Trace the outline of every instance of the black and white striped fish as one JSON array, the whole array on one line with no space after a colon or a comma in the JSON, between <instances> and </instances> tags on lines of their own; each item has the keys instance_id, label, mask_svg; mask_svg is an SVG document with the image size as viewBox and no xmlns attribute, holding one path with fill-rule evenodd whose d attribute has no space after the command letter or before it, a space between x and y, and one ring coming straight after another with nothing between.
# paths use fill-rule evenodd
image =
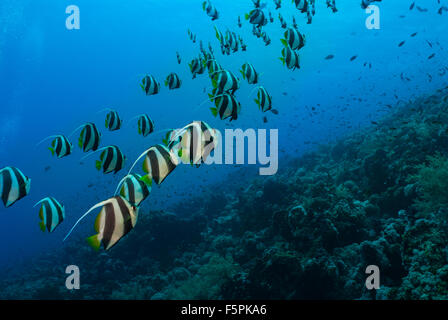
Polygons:
<instances>
[{"instance_id":1,"label":"black and white striped fish","mask_svg":"<svg viewBox=\"0 0 448 320\"><path fill-rule=\"evenodd\" d=\"M121 120L117 111L112 110L108 112L106 116L105 125L109 130L110 131L115 131L120 129L123 121Z\"/></svg>"},{"instance_id":2,"label":"black and white striped fish","mask_svg":"<svg viewBox=\"0 0 448 320\"><path fill-rule=\"evenodd\" d=\"M287 64L286 65L288 69L293 69L291 70L299 69L300 67L300 59L298 53L290 48L288 45L287 47L283 48L282 51L282 57L280 57L280 59L283 63L283 65Z\"/></svg>"},{"instance_id":3,"label":"black and white striped fish","mask_svg":"<svg viewBox=\"0 0 448 320\"><path fill-rule=\"evenodd\" d=\"M247 46L244 42L241 36L239 36L239 39L241 46L242 51L246 51L247 50Z\"/></svg>"},{"instance_id":4,"label":"black and white striped fish","mask_svg":"<svg viewBox=\"0 0 448 320\"><path fill-rule=\"evenodd\" d=\"M281 0L274 0L274 4L276 5L276 9L280 9L281 7Z\"/></svg>"},{"instance_id":5,"label":"black and white striped fish","mask_svg":"<svg viewBox=\"0 0 448 320\"><path fill-rule=\"evenodd\" d=\"M239 114L241 110L241 105L236 99L234 95L227 93L216 96L210 96L210 100L214 101L215 107L211 108L212 113L215 117L219 114L221 120L224 120L230 117L230 121L237 120Z\"/></svg>"},{"instance_id":6,"label":"black and white striped fish","mask_svg":"<svg viewBox=\"0 0 448 320\"><path fill-rule=\"evenodd\" d=\"M65 210L64 206L60 203L53 197L46 197L34 205L34 207L41 204L39 212L40 223L39 224L41 230L43 233L47 229L50 233L54 231L57 226L65 219Z\"/></svg>"},{"instance_id":7,"label":"black and white striped fish","mask_svg":"<svg viewBox=\"0 0 448 320\"><path fill-rule=\"evenodd\" d=\"M237 35L233 32L227 31L226 34L226 40L227 44L233 52L237 52L239 48L239 44Z\"/></svg>"},{"instance_id":8,"label":"black and white striped fish","mask_svg":"<svg viewBox=\"0 0 448 320\"><path fill-rule=\"evenodd\" d=\"M57 136L52 136L45 139L42 142L48 139L49 138L54 138L49 149L51 151L52 155L56 154L57 158L62 158L71 154L72 153L72 149L73 147L68 138L63 135L55 135Z\"/></svg>"},{"instance_id":9,"label":"black and white striped fish","mask_svg":"<svg viewBox=\"0 0 448 320\"><path fill-rule=\"evenodd\" d=\"M151 189L151 185L147 185L146 183L142 181L142 177L137 174L128 174L122 181L122 185L120 191L120 195L125 199L131 204L137 207L139 207L142 202L150 195Z\"/></svg>"},{"instance_id":10,"label":"black and white striped fish","mask_svg":"<svg viewBox=\"0 0 448 320\"><path fill-rule=\"evenodd\" d=\"M371 3L376 2L380 2L383 0L362 0L361 5L362 9L366 9Z\"/></svg>"},{"instance_id":11,"label":"black and white striped fish","mask_svg":"<svg viewBox=\"0 0 448 320\"><path fill-rule=\"evenodd\" d=\"M182 82L179 77L176 73L170 73L166 79L165 82L165 86L168 86L170 90L177 89L181 87Z\"/></svg>"},{"instance_id":12,"label":"black and white striped fish","mask_svg":"<svg viewBox=\"0 0 448 320\"><path fill-rule=\"evenodd\" d=\"M81 149L85 152L92 151L90 150L95 151L98 149L101 135L96 126L94 123L86 123L81 131L80 136L78 140L78 144Z\"/></svg>"},{"instance_id":13,"label":"black and white striped fish","mask_svg":"<svg viewBox=\"0 0 448 320\"><path fill-rule=\"evenodd\" d=\"M208 16L212 18L212 22L213 21L219 18L219 13L215 7L216 6L212 5L211 1L208 0L203 2L203 9L207 14Z\"/></svg>"},{"instance_id":14,"label":"black and white striped fish","mask_svg":"<svg viewBox=\"0 0 448 320\"><path fill-rule=\"evenodd\" d=\"M101 170L102 168L104 175L112 172L116 173L121 170L124 166L125 160L126 158L120 149L116 146L112 145L113 146L108 146L103 148L97 151L102 151L100 156L100 160L96 160L96 170Z\"/></svg>"},{"instance_id":15,"label":"black and white striped fish","mask_svg":"<svg viewBox=\"0 0 448 320\"><path fill-rule=\"evenodd\" d=\"M339 10L336 7L336 0L328 0L326 1L327 7L327 8L331 8L333 12L334 13L335 13Z\"/></svg>"},{"instance_id":16,"label":"black and white striped fish","mask_svg":"<svg viewBox=\"0 0 448 320\"><path fill-rule=\"evenodd\" d=\"M153 121L148 115L144 114L140 116L138 122L138 133L142 135L143 135L144 138L154 131L154 123Z\"/></svg>"},{"instance_id":17,"label":"black and white striped fish","mask_svg":"<svg viewBox=\"0 0 448 320\"><path fill-rule=\"evenodd\" d=\"M240 71L242 75L243 79L247 79L248 83L251 84L257 84L258 82L258 78L259 76L254 67L249 63L245 63Z\"/></svg>"},{"instance_id":18,"label":"black and white striped fish","mask_svg":"<svg viewBox=\"0 0 448 320\"><path fill-rule=\"evenodd\" d=\"M266 46L270 45L271 41L271 40L265 31L264 33L263 31L262 36L264 43L265 41L265 46Z\"/></svg>"},{"instance_id":19,"label":"black and white striped fish","mask_svg":"<svg viewBox=\"0 0 448 320\"><path fill-rule=\"evenodd\" d=\"M218 95L222 93L227 92L234 94L239 88L239 81L237 77L231 72L226 70L220 70L211 75L213 88L212 95Z\"/></svg>"},{"instance_id":20,"label":"black and white striped fish","mask_svg":"<svg viewBox=\"0 0 448 320\"><path fill-rule=\"evenodd\" d=\"M249 20L250 23L259 27L264 26L266 25L268 21L263 11L262 10L257 8L253 10L249 13L245 15L246 20Z\"/></svg>"},{"instance_id":21,"label":"black and white striped fish","mask_svg":"<svg viewBox=\"0 0 448 320\"><path fill-rule=\"evenodd\" d=\"M285 29L287 28L287 24L282 15L281 14L280 12L279 15L279 20L282 28Z\"/></svg>"},{"instance_id":22,"label":"black and white striped fish","mask_svg":"<svg viewBox=\"0 0 448 320\"><path fill-rule=\"evenodd\" d=\"M298 10L299 10L303 13L307 13L309 4L308 1L309 0L293 0L293 2Z\"/></svg>"},{"instance_id":23,"label":"black and white striped fish","mask_svg":"<svg viewBox=\"0 0 448 320\"><path fill-rule=\"evenodd\" d=\"M209 74L212 74L218 71L223 70L222 66L217 62L218 61L214 59L210 59L205 61L204 62L205 67L208 69Z\"/></svg>"},{"instance_id":24,"label":"black and white striped fish","mask_svg":"<svg viewBox=\"0 0 448 320\"><path fill-rule=\"evenodd\" d=\"M271 97L263 86L260 86L258 89L257 97L255 100L255 102L261 110L263 112L265 112L272 109L272 99Z\"/></svg>"},{"instance_id":25,"label":"black and white striped fish","mask_svg":"<svg viewBox=\"0 0 448 320\"><path fill-rule=\"evenodd\" d=\"M191 41L192 39L193 43L196 43L196 36L195 34L191 32L192 31L188 29L188 35Z\"/></svg>"},{"instance_id":26,"label":"black and white striped fish","mask_svg":"<svg viewBox=\"0 0 448 320\"><path fill-rule=\"evenodd\" d=\"M142 90L147 94L145 95L154 95L159 93L160 89L160 85L152 75L146 75L142 80L141 86Z\"/></svg>"},{"instance_id":27,"label":"black and white striped fish","mask_svg":"<svg viewBox=\"0 0 448 320\"><path fill-rule=\"evenodd\" d=\"M191 123L179 130L174 130L171 135L169 141L168 148L174 152L176 149L182 163L194 165L198 167L202 164L214 149L217 146L218 140L216 136L216 130L212 129L206 122L200 121L196 121Z\"/></svg>"},{"instance_id":28,"label":"black and white striped fish","mask_svg":"<svg viewBox=\"0 0 448 320\"><path fill-rule=\"evenodd\" d=\"M26 176L17 168L8 166L0 170L0 186L1 196L3 203L5 207L9 207L19 200L28 195L30 190L31 180Z\"/></svg>"},{"instance_id":29,"label":"black and white striped fish","mask_svg":"<svg viewBox=\"0 0 448 320\"><path fill-rule=\"evenodd\" d=\"M92 248L99 250L102 245L105 250L108 250L118 243L118 241L131 231L136 226L138 215L138 207L136 207L131 204L121 196L116 196L98 204L91 208L84 216L99 207L103 208L96 218L94 227L96 232L98 233L88 238L87 241Z\"/></svg>"},{"instance_id":30,"label":"black and white striped fish","mask_svg":"<svg viewBox=\"0 0 448 320\"><path fill-rule=\"evenodd\" d=\"M143 165L143 169L153 181L157 184L161 184L171 172L175 169L178 164L178 160L176 156L164 145L159 144L154 146L147 150L145 160Z\"/></svg>"},{"instance_id":31,"label":"black and white striped fish","mask_svg":"<svg viewBox=\"0 0 448 320\"><path fill-rule=\"evenodd\" d=\"M281 39L282 44L286 46L288 46L293 50L299 50L303 47L305 46L306 42L305 36L300 33L297 29L293 28L290 28L284 32L285 39Z\"/></svg>"},{"instance_id":32,"label":"black and white striped fish","mask_svg":"<svg viewBox=\"0 0 448 320\"><path fill-rule=\"evenodd\" d=\"M192 74L192 78L195 79L197 74L203 74L205 70L204 67L199 58L194 58L189 64L190 70Z\"/></svg>"},{"instance_id":33,"label":"black and white striped fish","mask_svg":"<svg viewBox=\"0 0 448 320\"><path fill-rule=\"evenodd\" d=\"M298 27L298 25L294 16L293 17L292 19L293 21L292 25L294 29L297 29Z\"/></svg>"}]
</instances>

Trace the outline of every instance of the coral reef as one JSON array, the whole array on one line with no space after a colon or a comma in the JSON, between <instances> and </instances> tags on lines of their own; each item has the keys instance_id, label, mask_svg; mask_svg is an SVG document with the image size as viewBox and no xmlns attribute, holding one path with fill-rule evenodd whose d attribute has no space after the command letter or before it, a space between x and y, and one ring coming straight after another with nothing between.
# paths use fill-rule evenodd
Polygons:
<instances>
[{"instance_id":1,"label":"coral reef","mask_svg":"<svg viewBox=\"0 0 448 320\"><path fill-rule=\"evenodd\" d=\"M362 130L293 160L273 177L257 177L221 197L200 196L207 201L191 200L191 207L183 205L183 215L167 212L142 213L137 228L109 252L96 254L79 239L55 252L33 259L32 270L23 275L5 276L0 281L0 298L59 299L448 299L448 233L446 211L448 200L448 108L445 89L431 96L420 98L399 108L376 125ZM82 270L81 289L70 292L65 289L64 266L75 263ZM365 286L365 268L373 263L381 269L381 290L368 291Z\"/></svg>"}]
</instances>

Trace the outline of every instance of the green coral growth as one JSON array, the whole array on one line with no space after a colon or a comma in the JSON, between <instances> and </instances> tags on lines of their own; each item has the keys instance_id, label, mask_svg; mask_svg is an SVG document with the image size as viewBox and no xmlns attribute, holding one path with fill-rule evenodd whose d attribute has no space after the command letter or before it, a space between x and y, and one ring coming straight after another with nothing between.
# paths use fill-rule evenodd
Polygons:
<instances>
[{"instance_id":1,"label":"green coral growth","mask_svg":"<svg viewBox=\"0 0 448 320\"><path fill-rule=\"evenodd\" d=\"M201 267L195 276L182 282L179 287L167 289L166 296L170 299L176 299L180 300L191 299L199 299L203 300L216 299L220 298L219 296L222 285L231 279L239 270L239 266L235 263L231 257L224 257L217 255L215 255L210 258L209 262Z\"/></svg>"},{"instance_id":2,"label":"green coral growth","mask_svg":"<svg viewBox=\"0 0 448 320\"><path fill-rule=\"evenodd\" d=\"M421 214L436 213L445 213L448 206L448 159L439 153L435 155L427 157L427 163L418 166L416 174L410 176L409 181L417 184L417 190L420 197L414 201L415 206Z\"/></svg>"}]
</instances>

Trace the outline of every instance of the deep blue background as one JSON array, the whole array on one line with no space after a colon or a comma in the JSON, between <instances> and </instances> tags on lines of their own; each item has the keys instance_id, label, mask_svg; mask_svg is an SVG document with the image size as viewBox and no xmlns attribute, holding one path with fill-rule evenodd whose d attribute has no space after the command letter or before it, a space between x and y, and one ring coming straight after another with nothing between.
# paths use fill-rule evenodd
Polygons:
<instances>
[{"instance_id":1,"label":"deep blue background","mask_svg":"<svg viewBox=\"0 0 448 320\"><path fill-rule=\"evenodd\" d=\"M366 13L360 7L360 0L338 1L339 13L333 14L322 1L317 0L317 12L311 25L306 25L306 17L298 12L289 1L283 1L282 14L289 23L295 14L300 30L307 36L307 46L300 51L302 69L292 72L283 67L279 59L282 46L279 40L283 34L272 2L268 0L268 6L276 20L265 28L273 43L267 47L251 34L251 27L243 18L252 8L251 0L213 0L220 13L220 19L212 23L202 9L202 1L173 0L167 1L143 0L122 1L112 0L1 0L0 6L0 166L16 166L32 179L31 193L9 209L0 206L0 265L13 264L26 257L48 251L61 246L63 237L79 216L94 204L109 197L125 170L114 176L105 176L94 169L94 157L79 165L82 152L76 147L72 156L61 160L51 157L46 144L35 149L36 143L48 135L63 133L67 135L84 122L94 121L103 133L102 146L113 144L121 146L128 159L125 171L142 151L160 141L161 135L152 135L145 139L137 135L135 123L131 125L125 121L141 113L147 113L155 120L156 130L181 127L194 120L203 120L218 128L279 128L280 171L285 157L294 157L315 146L304 142L327 142L380 118L389 110L385 105L408 100L446 85L446 77L436 75L446 62L447 55L443 48L447 42L448 17L437 13L437 0L418 2L430 12L409 11L410 0L384 0L381 4L381 30L368 30L365 26ZM260 83L270 92L279 115L268 114L268 123L263 123L263 116L249 95L252 88L243 80L237 95L243 106L239 120L229 123L212 117L208 104L198 107L207 97L211 83L205 74L192 81L187 63L199 54L199 39L207 46L211 41L219 63L236 74L244 62L251 62L262 75ZM197 169L182 165L159 187L155 187L144 209L162 209L177 201L188 201L190 192L209 186L239 169L233 166L210 166ZM45 196L53 196L65 204L67 219L53 234L43 233L38 228L38 209L31 206ZM214 24L224 31L228 28L242 35L248 46L248 51L222 57L213 28ZM125 122L125 129L115 132L105 132L104 115L96 112L106 107L117 109ZM161 94L147 98L140 89L139 82L145 72L154 75L162 85ZM81 29L69 31L65 26L65 8L72 4L79 6L81 13ZM168 91L162 82L170 72L177 72L184 81L181 90ZM95 215L91 215L77 232L90 236ZM188 28L198 35L194 45L187 36ZM236 24L238 15L242 16L244 27L240 30ZM183 62L178 66L175 52L180 51ZM399 78L402 72L413 81L405 82ZM372 69L362 66L366 62L372 63ZM331 60L324 60L330 53L336 57ZM73 145L77 145L77 135L72 138ZM402 40L406 40L404 47L397 47ZM428 74L433 75L433 82L428 82ZM433 60L426 58L436 52ZM355 54L359 58L349 62ZM416 38L409 36L418 31Z\"/></svg>"}]
</instances>

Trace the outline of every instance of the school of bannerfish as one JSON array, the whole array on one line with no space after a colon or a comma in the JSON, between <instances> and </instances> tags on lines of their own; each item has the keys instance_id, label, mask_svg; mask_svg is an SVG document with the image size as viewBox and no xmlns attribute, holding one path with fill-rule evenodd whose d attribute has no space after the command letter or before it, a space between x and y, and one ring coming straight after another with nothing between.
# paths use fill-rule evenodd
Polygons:
<instances>
[{"instance_id":1,"label":"school of bannerfish","mask_svg":"<svg viewBox=\"0 0 448 320\"><path fill-rule=\"evenodd\" d=\"M203 163L217 145L216 131L203 121L195 121L180 129L167 129L162 143L152 146L143 152L134 163L128 173L119 183L112 197L95 205L80 217L64 239L66 240L81 220L97 208L102 208L95 221L94 228L97 233L87 238L87 242L98 251L102 245L105 250L109 249L134 228L137 220L140 205L150 194L153 182L160 185L182 161L198 168ZM239 79L230 71L222 67L215 57L211 43L206 50L200 40L200 55L188 64L193 78L208 71L213 89L208 99L215 105L209 109L215 117L219 115L220 119L236 120L241 111L241 105L234 95L239 88ZM84 153L88 153L83 159L100 152L99 158L95 163L96 168L106 174L119 172L123 167L126 158L118 146L113 145L100 148L101 133L93 122L87 122L68 135L53 135L42 140L38 145L51 140L49 151L60 159L72 154L73 146L69 138L79 130L78 146ZM9 207L30 193L31 179L25 175L17 168L10 166L0 169L0 192L5 207ZM285 36L281 41L284 46L280 59L288 69L295 70L300 68L299 50L306 45L305 36L299 32L295 18L290 28L280 13L279 20ZM53 197L47 197L34 204L39 207L40 229L51 233L65 218L65 206ZM266 24L275 22L271 13L265 14L266 4L257 0L252 0L255 8L244 16L252 26L253 35L264 40L266 47L272 42L263 28ZM214 29L223 55L229 55L239 50L246 51L247 47L241 36L229 29L223 34L215 25ZM254 88L257 92L256 104L262 112L271 111L274 115L279 112L272 108L272 98L262 85ZM105 127L110 131L121 130L123 121L116 110L106 109L99 112L106 112ZM315 0L292 0L293 3L300 13L306 14L308 24L312 23L312 18L315 14ZM141 82L140 87L147 96L159 94L161 86L153 75L145 75ZM154 122L147 114L141 114L131 120L137 119L138 133L144 137L154 132ZM240 71L244 80L253 85L258 84L260 76L253 65L247 62L242 67ZM165 86L172 90L179 89L182 85L182 81L176 73L170 73L165 80ZM219 19L219 12L210 0L203 2L202 8L213 21ZM143 170L146 174L142 176L132 172L135 164L144 157ZM333 12L337 12L335 0L326 0L328 6ZM370 3L382 0L362 0L361 7L366 8ZM196 35L188 29L189 39L196 44ZM282 0L273 0L277 11L282 7ZM177 64L182 64L181 55L176 51ZM237 21L238 27L242 27L241 16Z\"/></svg>"}]
</instances>

